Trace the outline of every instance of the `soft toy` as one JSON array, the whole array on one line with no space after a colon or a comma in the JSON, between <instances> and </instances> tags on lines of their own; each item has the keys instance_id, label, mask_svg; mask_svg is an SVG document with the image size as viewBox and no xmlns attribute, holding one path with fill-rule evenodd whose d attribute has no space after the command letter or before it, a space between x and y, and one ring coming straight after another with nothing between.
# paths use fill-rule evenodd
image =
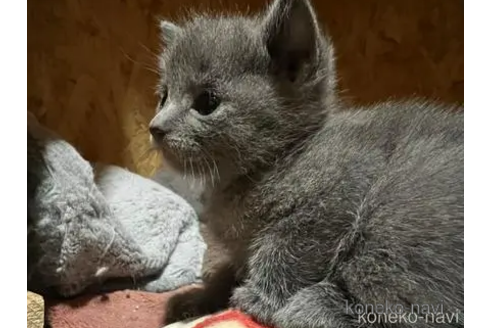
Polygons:
<instances>
[{"instance_id":1,"label":"soft toy","mask_svg":"<svg viewBox=\"0 0 492 328\"><path fill-rule=\"evenodd\" d=\"M100 291L118 290L127 288L158 292L174 290L180 287L201 281L201 268L205 245L200 235L197 215L190 205L182 198L162 185L119 167L90 163L83 159L74 147L52 132L40 125L32 115L28 113L28 268L28 289L43 295L52 292L66 296L73 296L87 290Z\"/></svg>"}]
</instances>

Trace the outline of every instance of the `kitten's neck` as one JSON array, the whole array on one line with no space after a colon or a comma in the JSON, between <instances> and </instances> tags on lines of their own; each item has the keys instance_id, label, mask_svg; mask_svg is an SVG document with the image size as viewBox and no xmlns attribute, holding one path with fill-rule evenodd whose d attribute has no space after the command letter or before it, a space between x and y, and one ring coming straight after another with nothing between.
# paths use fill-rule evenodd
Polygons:
<instances>
[{"instance_id":1,"label":"kitten's neck","mask_svg":"<svg viewBox=\"0 0 492 328\"><path fill-rule=\"evenodd\" d=\"M219 181L214 181L213 185L211 180L208 185L211 195L218 193L222 193L226 192L232 194L244 193L253 188L272 174L281 170L302 155L304 151L309 144L311 139L323 128L327 114L321 120L319 125L313 126L295 134L295 138L291 138L291 142L286 144L275 152L275 155L270 158L267 162L256 163L246 170L239 172L233 168L224 168L220 170L221 173Z\"/></svg>"}]
</instances>

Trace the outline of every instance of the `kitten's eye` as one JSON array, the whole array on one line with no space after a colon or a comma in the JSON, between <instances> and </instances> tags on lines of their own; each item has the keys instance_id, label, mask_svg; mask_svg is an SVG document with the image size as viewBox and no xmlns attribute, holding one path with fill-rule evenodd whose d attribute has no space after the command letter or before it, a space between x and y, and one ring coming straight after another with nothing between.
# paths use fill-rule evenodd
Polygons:
<instances>
[{"instance_id":1,"label":"kitten's eye","mask_svg":"<svg viewBox=\"0 0 492 328\"><path fill-rule=\"evenodd\" d=\"M163 89L160 95L161 96L158 107L158 110L161 110L165 103L166 103L168 95L167 89Z\"/></svg>"},{"instance_id":2,"label":"kitten's eye","mask_svg":"<svg viewBox=\"0 0 492 328\"><path fill-rule=\"evenodd\" d=\"M204 91L196 98L195 99L192 108L198 112L200 114L204 116L208 115L215 111L220 104L220 100L213 92L209 91Z\"/></svg>"}]
</instances>

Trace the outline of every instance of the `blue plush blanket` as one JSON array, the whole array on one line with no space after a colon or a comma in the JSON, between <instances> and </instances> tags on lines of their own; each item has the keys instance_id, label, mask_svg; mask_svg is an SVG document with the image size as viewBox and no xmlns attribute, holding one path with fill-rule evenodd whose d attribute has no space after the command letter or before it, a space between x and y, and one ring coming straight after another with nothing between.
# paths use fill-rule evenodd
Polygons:
<instances>
[{"instance_id":1,"label":"blue plush blanket","mask_svg":"<svg viewBox=\"0 0 492 328\"><path fill-rule=\"evenodd\" d=\"M197 215L191 206L182 198L162 185L116 166L91 165L69 144L40 125L30 116L28 126L28 289L42 292L49 289L65 296L77 295L90 287L100 290L117 289L139 289L158 292L170 290L199 281L203 256L206 247L200 235Z\"/></svg>"}]
</instances>

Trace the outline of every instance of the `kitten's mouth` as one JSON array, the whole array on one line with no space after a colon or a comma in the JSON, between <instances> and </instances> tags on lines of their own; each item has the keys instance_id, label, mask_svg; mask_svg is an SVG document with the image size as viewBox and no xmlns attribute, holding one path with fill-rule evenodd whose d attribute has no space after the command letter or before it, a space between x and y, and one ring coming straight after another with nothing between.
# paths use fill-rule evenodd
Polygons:
<instances>
[{"instance_id":1,"label":"kitten's mouth","mask_svg":"<svg viewBox=\"0 0 492 328\"><path fill-rule=\"evenodd\" d=\"M165 160L168 161L172 162L174 165L179 164L183 161L184 154L174 145L173 144L161 142L162 143L157 143L156 148L157 149L161 152Z\"/></svg>"},{"instance_id":2,"label":"kitten's mouth","mask_svg":"<svg viewBox=\"0 0 492 328\"><path fill-rule=\"evenodd\" d=\"M169 139L163 140L165 139L157 139L151 135L150 137L150 141L152 148L156 150L160 150L162 152L167 155L169 154L176 155L180 150L179 144L180 144L179 140Z\"/></svg>"},{"instance_id":3,"label":"kitten's mouth","mask_svg":"<svg viewBox=\"0 0 492 328\"><path fill-rule=\"evenodd\" d=\"M191 154L187 151L183 150L180 146L180 142L175 140L169 140L166 142L161 142L157 143L156 149L160 150L162 154L164 161L174 168L178 172L186 173L196 167L200 165L200 161L196 158L196 154Z\"/></svg>"},{"instance_id":4,"label":"kitten's mouth","mask_svg":"<svg viewBox=\"0 0 492 328\"><path fill-rule=\"evenodd\" d=\"M218 179L219 174L217 164L201 145L192 141L187 142L176 138L169 137L164 140L158 140L152 139L153 148L161 152L164 161L171 168L177 172L187 177L205 179L209 178L213 181Z\"/></svg>"}]
</instances>

